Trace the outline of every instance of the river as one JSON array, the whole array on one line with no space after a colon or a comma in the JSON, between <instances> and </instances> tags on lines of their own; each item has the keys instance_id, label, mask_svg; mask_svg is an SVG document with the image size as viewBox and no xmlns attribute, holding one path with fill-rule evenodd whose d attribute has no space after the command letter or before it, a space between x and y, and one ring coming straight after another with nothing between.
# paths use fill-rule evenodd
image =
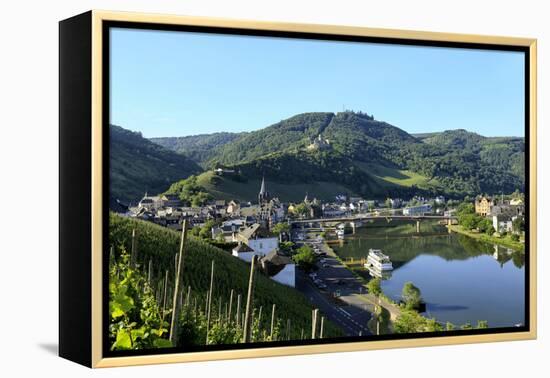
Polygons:
<instances>
[{"instance_id":1,"label":"river","mask_svg":"<svg viewBox=\"0 0 550 378\"><path fill-rule=\"evenodd\" d=\"M436 222L421 224L420 235L416 234L415 224L392 222L387 224L371 225L359 228L354 235L347 235L344 242L332 244L333 249L343 259L360 259L366 257L370 248L381 249L392 261L394 269L388 277L382 281L382 288L385 294L397 302L401 299L401 291L405 283L410 281L421 290L422 296L426 303L426 316L434 317L441 322L450 322L459 326L468 322L475 326L479 320L486 320L490 327L508 327L525 322L525 280L524 255L504 247L483 243L463 235L455 234L448 234L445 227L439 226ZM368 271L364 270L362 274L369 278Z\"/></svg>"}]
</instances>

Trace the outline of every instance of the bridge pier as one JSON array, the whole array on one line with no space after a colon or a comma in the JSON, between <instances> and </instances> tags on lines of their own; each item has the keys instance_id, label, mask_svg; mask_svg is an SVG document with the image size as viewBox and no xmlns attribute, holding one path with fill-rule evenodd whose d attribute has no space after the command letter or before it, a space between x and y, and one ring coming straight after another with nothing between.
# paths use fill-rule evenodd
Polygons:
<instances>
[{"instance_id":1,"label":"bridge pier","mask_svg":"<svg viewBox=\"0 0 550 378\"><path fill-rule=\"evenodd\" d=\"M356 232L356 226L355 222L350 222L350 224L352 228L352 234L355 234Z\"/></svg>"},{"instance_id":2,"label":"bridge pier","mask_svg":"<svg viewBox=\"0 0 550 378\"><path fill-rule=\"evenodd\" d=\"M420 220L416 220L416 232L419 233L420 233Z\"/></svg>"},{"instance_id":3,"label":"bridge pier","mask_svg":"<svg viewBox=\"0 0 550 378\"><path fill-rule=\"evenodd\" d=\"M451 234L452 232L451 228L452 222L451 218L450 217L447 221L447 225L448 233Z\"/></svg>"}]
</instances>

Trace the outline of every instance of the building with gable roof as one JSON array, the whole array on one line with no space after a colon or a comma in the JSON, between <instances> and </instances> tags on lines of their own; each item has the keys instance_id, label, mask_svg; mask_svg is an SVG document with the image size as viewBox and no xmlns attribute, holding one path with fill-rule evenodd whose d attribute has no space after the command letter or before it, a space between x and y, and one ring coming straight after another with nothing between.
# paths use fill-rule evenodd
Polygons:
<instances>
[{"instance_id":1,"label":"building with gable roof","mask_svg":"<svg viewBox=\"0 0 550 378\"><path fill-rule=\"evenodd\" d=\"M260 260L261 267L265 274L275 281L290 287L295 287L296 267L295 263L292 260L277 249L270 252Z\"/></svg>"}]
</instances>

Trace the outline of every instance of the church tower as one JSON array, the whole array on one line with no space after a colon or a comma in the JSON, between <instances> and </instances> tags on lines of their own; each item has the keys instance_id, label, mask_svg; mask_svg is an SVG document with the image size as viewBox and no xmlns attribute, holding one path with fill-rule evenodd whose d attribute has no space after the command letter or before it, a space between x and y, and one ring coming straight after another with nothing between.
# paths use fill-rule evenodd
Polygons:
<instances>
[{"instance_id":1,"label":"church tower","mask_svg":"<svg viewBox=\"0 0 550 378\"><path fill-rule=\"evenodd\" d=\"M260 191L258 195L258 204L261 205L264 203L268 202L270 199L269 197L269 193L266 188L265 182L265 178L263 176L262 179Z\"/></svg>"}]
</instances>

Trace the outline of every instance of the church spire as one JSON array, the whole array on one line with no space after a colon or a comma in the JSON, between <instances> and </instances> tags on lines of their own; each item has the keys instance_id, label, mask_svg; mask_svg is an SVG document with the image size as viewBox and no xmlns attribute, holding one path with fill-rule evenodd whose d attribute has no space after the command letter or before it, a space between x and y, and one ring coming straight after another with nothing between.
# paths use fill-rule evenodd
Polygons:
<instances>
[{"instance_id":1,"label":"church spire","mask_svg":"<svg viewBox=\"0 0 550 378\"><path fill-rule=\"evenodd\" d=\"M265 184L265 178L263 175L262 179L260 193L258 194L262 195L265 195L266 191Z\"/></svg>"},{"instance_id":2,"label":"church spire","mask_svg":"<svg viewBox=\"0 0 550 378\"><path fill-rule=\"evenodd\" d=\"M261 204L264 202L267 202L269 199L269 194L266 188L265 179L264 175L262 178L262 179L260 191L258 195L258 203Z\"/></svg>"}]
</instances>

